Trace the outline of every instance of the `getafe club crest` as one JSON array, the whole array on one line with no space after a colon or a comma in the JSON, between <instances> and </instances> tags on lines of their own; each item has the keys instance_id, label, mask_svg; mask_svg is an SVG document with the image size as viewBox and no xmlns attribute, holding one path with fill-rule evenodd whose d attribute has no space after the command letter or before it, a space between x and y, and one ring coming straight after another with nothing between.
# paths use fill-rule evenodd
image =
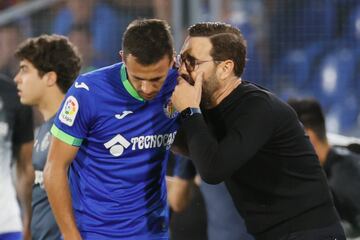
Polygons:
<instances>
[{"instance_id":1,"label":"getafe club crest","mask_svg":"<svg viewBox=\"0 0 360 240\"><path fill-rule=\"evenodd\" d=\"M178 114L178 110L177 112L171 101L171 99L169 99L166 104L165 104L163 108L165 115L169 118L175 118Z\"/></svg>"}]
</instances>

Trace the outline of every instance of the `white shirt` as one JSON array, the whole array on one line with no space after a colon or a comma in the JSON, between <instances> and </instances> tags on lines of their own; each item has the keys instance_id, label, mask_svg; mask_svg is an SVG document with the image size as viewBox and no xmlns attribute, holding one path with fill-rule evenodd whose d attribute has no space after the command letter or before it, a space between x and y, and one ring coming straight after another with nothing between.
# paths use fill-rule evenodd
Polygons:
<instances>
[{"instance_id":1,"label":"white shirt","mask_svg":"<svg viewBox=\"0 0 360 240\"><path fill-rule=\"evenodd\" d=\"M22 231L22 227L20 210L16 196L16 193L12 179L12 176L10 167L11 151L10 143L5 143L4 140L0 138L0 204L1 208L0 217L0 234L2 233L15 232Z\"/></svg>"}]
</instances>

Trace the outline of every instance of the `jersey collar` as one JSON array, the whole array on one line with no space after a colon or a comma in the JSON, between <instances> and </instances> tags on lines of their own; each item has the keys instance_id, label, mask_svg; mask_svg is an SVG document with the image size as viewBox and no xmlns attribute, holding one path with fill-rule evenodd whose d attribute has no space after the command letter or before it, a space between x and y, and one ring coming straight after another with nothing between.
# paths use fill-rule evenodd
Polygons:
<instances>
[{"instance_id":1,"label":"jersey collar","mask_svg":"<svg viewBox=\"0 0 360 240\"><path fill-rule=\"evenodd\" d=\"M145 102L145 101L138 93L128 80L127 75L125 64L123 63L121 67L121 71L120 72L121 76L121 80L125 88L130 95L136 99L140 101Z\"/></svg>"}]
</instances>

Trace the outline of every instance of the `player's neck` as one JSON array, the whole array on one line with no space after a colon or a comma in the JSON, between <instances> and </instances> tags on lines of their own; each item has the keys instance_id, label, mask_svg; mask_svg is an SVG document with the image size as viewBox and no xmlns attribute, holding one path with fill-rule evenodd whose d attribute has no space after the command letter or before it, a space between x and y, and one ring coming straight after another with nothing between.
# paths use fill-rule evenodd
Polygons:
<instances>
[{"instance_id":1,"label":"player's neck","mask_svg":"<svg viewBox=\"0 0 360 240\"><path fill-rule=\"evenodd\" d=\"M59 109L62 102L64 98L64 94L56 87L56 88L46 91L42 99L38 105L37 106L38 109L43 117L45 121L47 121L56 114L56 113Z\"/></svg>"}]
</instances>

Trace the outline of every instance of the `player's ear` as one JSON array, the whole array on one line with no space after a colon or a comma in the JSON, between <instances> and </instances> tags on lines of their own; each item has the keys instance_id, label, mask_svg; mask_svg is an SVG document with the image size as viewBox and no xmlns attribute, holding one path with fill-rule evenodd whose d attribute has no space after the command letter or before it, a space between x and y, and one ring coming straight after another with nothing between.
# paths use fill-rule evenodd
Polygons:
<instances>
[{"instance_id":1,"label":"player's ear","mask_svg":"<svg viewBox=\"0 0 360 240\"><path fill-rule=\"evenodd\" d=\"M120 50L119 52L120 60L124 62L125 58L124 60L124 54L123 50Z\"/></svg>"},{"instance_id":2,"label":"player's ear","mask_svg":"<svg viewBox=\"0 0 360 240\"><path fill-rule=\"evenodd\" d=\"M55 71L51 71L44 74L46 75L42 76L45 77L45 80L47 84L47 86L52 86L56 84L57 80L57 75Z\"/></svg>"}]
</instances>

